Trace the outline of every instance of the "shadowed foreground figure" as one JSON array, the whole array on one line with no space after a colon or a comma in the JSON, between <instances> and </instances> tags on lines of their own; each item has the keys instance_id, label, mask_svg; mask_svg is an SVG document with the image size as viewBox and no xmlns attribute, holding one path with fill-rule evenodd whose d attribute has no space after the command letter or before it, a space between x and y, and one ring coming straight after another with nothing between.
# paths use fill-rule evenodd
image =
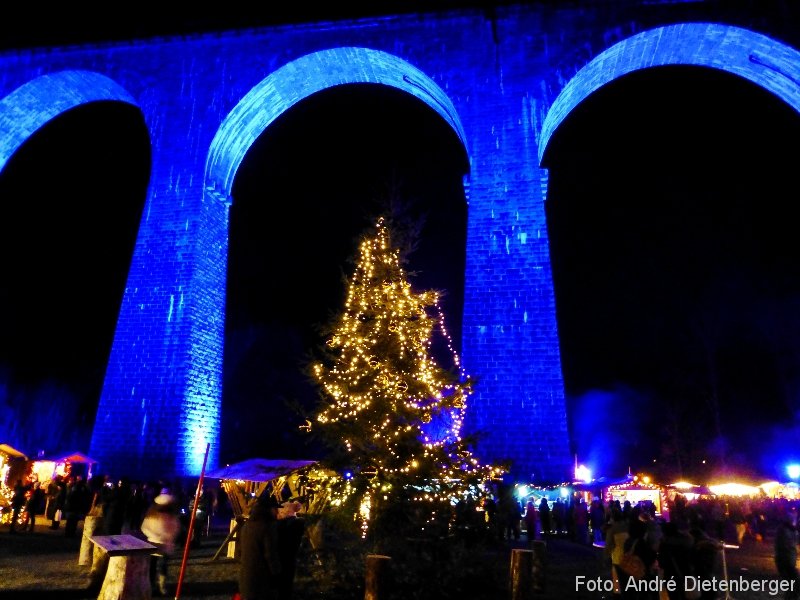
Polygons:
<instances>
[{"instance_id":1,"label":"shadowed foreground figure","mask_svg":"<svg viewBox=\"0 0 800 600\"><path fill-rule=\"evenodd\" d=\"M297 558L305 529L305 520L296 514L302 509L301 502L290 502L280 511L278 525L278 552L281 564L281 572L279 578L279 596L281 600L291 600L294 596L294 584L297 562Z\"/></svg>"},{"instance_id":2,"label":"shadowed foreground figure","mask_svg":"<svg viewBox=\"0 0 800 600\"><path fill-rule=\"evenodd\" d=\"M277 514L281 505L272 495L261 495L251 509L249 517L242 527L240 534L241 554L241 561L239 575L239 591L241 600L277 600L281 570L281 564L278 547L278 525Z\"/></svg>"},{"instance_id":3,"label":"shadowed foreground figure","mask_svg":"<svg viewBox=\"0 0 800 600\"><path fill-rule=\"evenodd\" d=\"M149 542L157 546L158 550L151 556L150 571L151 587L154 593L163 596L167 595L168 560L175 550L175 543L181 529L176 498L170 494L168 489L163 489L148 508L142 521L141 530Z\"/></svg>"},{"instance_id":4,"label":"shadowed foreground figure","mask_svg":"<svg viewBox=\"0 0 800 600\"><path fill-rule=\"evenodd\" d=\"M774 559L777 570L781 579L789 582L790 589L785 592L784 599L789 600L795 600L800 598L800 580L797 567L797 547L800 542L796 525L796 515L788 511L780 516L780 521L775 536Z\"/></svg>"}]
</instances>

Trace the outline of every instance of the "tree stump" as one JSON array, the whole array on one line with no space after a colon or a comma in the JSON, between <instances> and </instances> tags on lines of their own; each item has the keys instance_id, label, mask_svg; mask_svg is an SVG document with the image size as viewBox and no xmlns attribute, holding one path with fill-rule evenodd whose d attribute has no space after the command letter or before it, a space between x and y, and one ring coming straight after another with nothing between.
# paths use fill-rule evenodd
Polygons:
<instances>
[{"instance_id":1,"label":"tree stump","mask_svg":"<svg viewBox=\"0 0 800 600\"><path fill-rule=\"evenodd\" d=\"M391 558L383 555L368 555L366 559L365 600L381 600L387 598L387 588L389 577L389 571Z\"/></svg>"},{"instance_id":2,"label":"tree stump","mask_svg":"<svg viewBox=\"0 0 800 600\"><path fill-rule=\"evenodd\" d=\"M108 569L97 600L149 600L153 597L149 576L151 555L143 554L123 556L113 556L109 558Z\"/></svg>"},{"instance_id":3,"label":"tree stump","mask_svg":"<svg viewBox=\"0 0 800 600\"><path fill-rule=\"evenodd\" d=\"M93 553L94 545L90 539L94 534L102 528L103 519L102 516L94 516L88 515L84 518L83 533L79 555L78 564L82 566L91 566L93 561Z\"/></svg>"},{"instance_id":4,"label":"tree stump","mask_svg":"<svg viewBox=\"0 0 800 600\"><path fill-rule=\"evenodd\" d=\"M532 550L524 549L513 549L511 557L510 575L511 583L511 596L512 600L529 600L533 593L532 573L533 571L533 558L534 554Z\"/></svg>"},{"instance_id":5,"label":"tree stump","mask_svg":"<svg viewBox=\"0 0 800 600\"><path fill-rule=\"evenodd\" d=\"M91 568L89 576L89 589L94 592L101 589L106 573L108 567L109 559L108 553L101 547L94 544L93 555L91 564Z\"/></svg>"},{"instance_id":6,"label":"tree stump","mask_svg":"<svg viewBox=\"0 0 800 600\"><path fill-rule=\"evenodd\" d=\"M541 540L534 540L532 543L533 561L532 568L532 583L534 592L544 592L546 587L546 542Z\"/></svg>"}]
</instances>

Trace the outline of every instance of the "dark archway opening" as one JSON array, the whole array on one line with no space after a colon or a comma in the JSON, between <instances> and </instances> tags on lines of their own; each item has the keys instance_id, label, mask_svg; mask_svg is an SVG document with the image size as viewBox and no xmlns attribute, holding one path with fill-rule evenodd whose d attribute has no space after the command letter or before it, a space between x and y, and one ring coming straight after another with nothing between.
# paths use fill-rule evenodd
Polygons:
<instances>
[{"instance_id":1,"label":"dark archway opening","mask_svg":"<svg viewBox=\"0 0 800 600\"><path fill-rule=\"evenodd\" d=\"M227 463L256 456L279 458L317 458L321 449L310 445L293 406L312 410L319 394L303 370L311 352L323 342L319 327L344 308L345 280L351 273L359 237L368 230L393 190L414 216L424 218L418 248L409 255L408 269L417 273L410 279L416 289L442 289L446 322L458 350L460 346L467 215L462 179L468 168L465 153L456 135L435 112L418 100L392 88L376 85L345 85L318 93L290 109L258 138L242 164L234 184L230 223L224 372L221 458Z\"/></svg>"},{"instance_id":2,"label":"dark archway opening","mask_svg":"<svg viewBox=\"0 0 800 600\"><path fill-rule=\"evenodd\" d=\"M761 88L730 74L703 68L663 67L638 72L608 84L577 107L555 134L543 163L551 170L547 210L562 357L573 445L581 461L595 462L606 475L619 475L631 467L672 475L704 477L727 470L776 477L796 435L800 373L800 266L791 208L797 195L792 175L800 158L800 119L794 110Z\"/></svg>"},{"instance_id":3,"label":"dark archway opening","mask_svg":"<svg viewBox=\"0 0 800 600\"><path fill-rule=\"evenodd\" d=\"M118 102L96 102L68 110L34 133L14 155L0 175L0 316L3 334L0 338L0 430L5 438L28 454L83 450L88 447L145 198L150 170L150 140L140 109Z\"/></svg>"}]
</instances>

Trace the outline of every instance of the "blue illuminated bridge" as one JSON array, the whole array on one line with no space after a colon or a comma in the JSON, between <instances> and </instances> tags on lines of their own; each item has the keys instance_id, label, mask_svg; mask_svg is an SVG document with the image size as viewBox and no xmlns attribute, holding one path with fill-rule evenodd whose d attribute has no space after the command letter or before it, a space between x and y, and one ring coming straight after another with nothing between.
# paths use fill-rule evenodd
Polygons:
<instances>
[{"instance_id":1,"label":"blue illuminated bridge","mask_svg":"<svg viewBox=\"0 0 800 600\"><path fill-rule=\"evenodd\" d=\"M339 86L370 85L388 87L415 100L454 132L469 162L463 188L468 203L461 345L464 368L481 381L468 409L466 429L487 432L478 454L487 461L511 459L518 478L568 479L572 467L545 212L549 176L542 157L559 126L582 101L604 85L638 70L678 64L726 72L763 88L796 110L800 107L800 52L769 30L769 19L703 12L705 4L640 1L507 5L490 13L472 9L264 28L56 48L6 51L0 55L0 169L5 169L25 143L64 112L114 105L139 116L145 127L150 151L149 176L142 192L142 209L89 449L106 473L197 476L210 443L209 469L219 462L229 217L237 174L257 139L288 110L314 94ZM114 221L95 225L113 230Z\"/></svg>"}]
</instances>

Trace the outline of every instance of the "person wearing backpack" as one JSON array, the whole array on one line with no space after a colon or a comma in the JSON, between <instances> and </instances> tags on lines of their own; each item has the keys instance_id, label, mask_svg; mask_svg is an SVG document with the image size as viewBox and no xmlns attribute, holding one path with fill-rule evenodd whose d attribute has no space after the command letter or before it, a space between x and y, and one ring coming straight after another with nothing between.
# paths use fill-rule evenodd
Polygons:
<instances>
[{"instance_id":1,"label":"person wearing backpack","mask_svg":"<svg viewBox=\"0 0 800 600\"><path fill-rule=\"evenodd\" d=\"M659 575L659 567L657 551L647 539L649 514L635 507L631 511L628 526L628 536L623 545L623 555L617 567L620 585L621 598L625 599L646 600L658 600L658 591L650 589L642 589L644 581L656 579Z\"/></svg>"},{"instance_id":2,"label":"person wearing backpack","mask_svg":"<svg viewBox=\"0 0 800 600\"><path fill-rule=\"evenodd\" d=\"M610 514L608 526L606 529L604 550L606 558L610 563L611 577L614 587L614 597L620 597L621 591L621 585L619 567L624 555L625 547L625 543L629 536L628 525L627 519L625 519L621 510L617 504L612 504L610 508Z\"/></svg>"}]
</instances>

